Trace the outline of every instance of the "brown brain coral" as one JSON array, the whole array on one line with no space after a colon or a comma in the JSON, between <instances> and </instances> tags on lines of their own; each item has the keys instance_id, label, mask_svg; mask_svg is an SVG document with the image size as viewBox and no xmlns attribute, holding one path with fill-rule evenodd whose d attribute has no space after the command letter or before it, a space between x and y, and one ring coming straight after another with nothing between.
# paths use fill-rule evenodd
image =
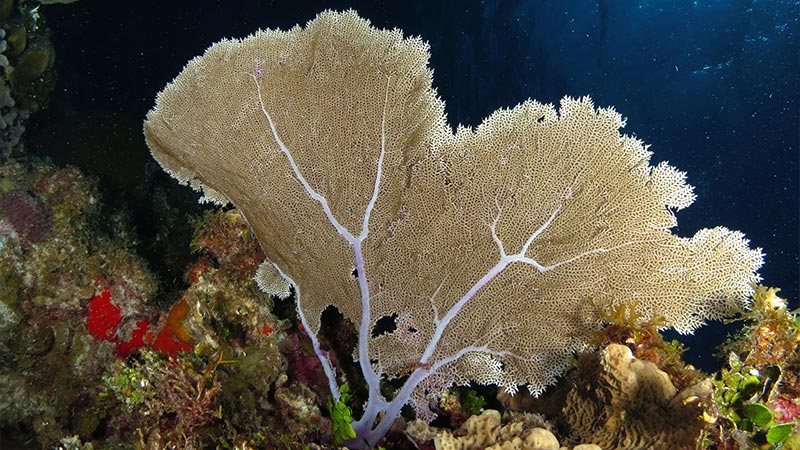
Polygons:
<instances>
[{"instance_id":1,"label":"brown brain coral","mask_svg":"<svg viewBox=\"0 0 800 450\"><path fill-rule=\"evenodd\" d=\"M625 345L609 344L602 352L585 355L580 359L574 387L567 397L564 415L572 433L572 441L594 443L605 449L642 449L665 450L694 448L704 426L703 414L705 402L711 394L710 380L705 380L689 387L678 393L666 373L660 370L651 362L634 358L630 349Z\"/></svg>"}]
</instances>

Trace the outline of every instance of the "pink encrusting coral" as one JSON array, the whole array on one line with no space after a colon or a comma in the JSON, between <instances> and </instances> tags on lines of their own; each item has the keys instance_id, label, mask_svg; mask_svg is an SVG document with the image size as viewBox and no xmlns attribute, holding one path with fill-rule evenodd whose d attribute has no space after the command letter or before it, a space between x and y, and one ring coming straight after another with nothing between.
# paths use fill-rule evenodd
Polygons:
<instances>
[{"instance_id":1,"label":"pink encrusting coral","mask_svg":"<svg viewBox=\"0 0 800 450\"><path fill-rule=\"evenodd\" d=\"M10 192L0 198L0 212L25 242L36 243L41 241L46 237L53 225L53 219L51 210L43 201L24 190L19 189Z\"/></svg>"},{"instance_id":2,"label":"pink encrusting coral","mask_svg":"<svg viewBox=\"0 0 800 450\"><path fill-rule=\"evenodd\" d=\"M786 423L795 422L800 419L800 405L785 397L779 396L769 405L770 409L778 415L774 420L778 423Z\"/></svg>"},{"instance_id":3,"label":"pink encrusting coral","mask_svg":"<svg viewBox=\"0 0 800 450\"><path fill-rule=\"evenodd\" d=\"M281 342L280 349L285 356L288 364L289 371L293 377L310 387L323 393L327 383L320 361L314 354L309 340L304 338L302 328L295 331L289 331ZM335 359L335 354L331 353L331 357Z\"/></svg>"}]
</instances>

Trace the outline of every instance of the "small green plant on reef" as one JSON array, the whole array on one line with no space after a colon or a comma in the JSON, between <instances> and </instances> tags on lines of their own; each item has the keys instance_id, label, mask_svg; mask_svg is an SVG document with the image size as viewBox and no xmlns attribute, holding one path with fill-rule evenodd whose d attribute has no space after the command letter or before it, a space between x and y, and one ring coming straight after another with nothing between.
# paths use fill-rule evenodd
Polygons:
<instances>
[{"instance_id":1,"label":"small green plant on reef","mask_svg":"<svg viewBox=\"0 0 800 450\"><path fill-rule=\"evenodd\" d=\"M100 393L100 396L105 397L112 395L118 399L126 413L131 413L141 408L147 401L155 396L155 389L150 379L145 371L139 366L128 366L121 362L115 362L110 374L103 377L105 386L105 390Z\"/></svg>"},{"instance_id":2,"label":"small green plant on reef","mask_svg":"<svg viewBox=\"0 0 800 450\"><path fill-rule=\"evenodd\" d=\"M749 434L749 440L756 445L771 444L780 444L786 441L790 436L792 429L792 423L775 424L774 419L774 414L766 405L774 388L779 384L781 373L779 366L771 366L758 370L751 366L745 365L736 353L730 353L728 360L728 367L721 370L719 376L714 381L715 388L712 398L720 413L720 417L726 420L734 432L743 432Z\"/></svg>"},{"instance_id":3,"label":"small green plant on reef","mask_svg":"<svg viewBox=\"0 0 800 450\"><path fill-rule=\"evenodd\" d=\"M477 415L481 413L486 403L484 397L480 395L473 389L467 389L461 392L460 399L462 405L465 411L470 415Z\"/></svg>"},{"instance_id":4,"label":"small green plant on reef","mask_svg":"<svg viewBox=\"0 0 800 450\"><path fill-rule=\"evenodd\" d=\"M346 440L356 438L356 433L352 426L352 412L348 405L349 400L352 398L352 394L350 394L348 385L344 384L340 388L340 399L328 403L328 409L331 420L332 438L335 445L339 445Z\"/></svg>"},{"instance_id":5,"label":"small green plant on reef","mask_svg":"<svg viewBox=\"0 0 800 450\"><path fill-rule=\"evenodd\" d=\"M792 311L787 310L787 301L777 296L779 289L753 284L754 292L751 305L740 313L736 321L741 321L742 329L731 336L720 347L719 356L726 356L728 361L727 367L721 370L714 381L715 391L712 397L718 420L712 433L718 435L721 440L744 442L754 448L797 448L793 441L797 433L797 406L798 378L795 374L800 349L800 310Z\"/></svg>"}]
</instances>

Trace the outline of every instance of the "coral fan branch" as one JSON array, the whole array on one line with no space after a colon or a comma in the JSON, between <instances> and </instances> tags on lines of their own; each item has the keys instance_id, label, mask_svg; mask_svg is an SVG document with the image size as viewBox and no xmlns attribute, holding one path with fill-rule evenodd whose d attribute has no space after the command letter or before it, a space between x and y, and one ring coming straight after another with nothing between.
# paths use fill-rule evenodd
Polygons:
<instances>
[{"instance_id":1,"label":"coral fan branch","mask_svg":"<svg viewBox=\"0 0 800 450\"><path fill-rule=\"evenodd\" d=\"M369 357L370 297L361 243L368 237L370 216L377 201L381 183L383 162L386 150L385 119L391 78L387 76L387 84L384 98L383 113L381 121L381 147L377 162L376 175L372 194L363 216L362 229L359 235L355 236L336 219L325 197L316 191L308 182L297 165L291 152L282 140L264 102L259 77L252 75L256 88L261 111L268 121L274 138L289 162L295 175L310 197L320 204L330 222L341 236L353 247L356 270L362 301L362 315L359 327L359 343L358 347L359 363L369 387L369 395L364 416L354 425L360 428L371 427L385 401L380 394L380 376L371 365ZM316 353L322 362L332 395L335 400L339 400L340 392L334 371L327 356L322 351L315 333L308 324L300 306L300 292L295 282L276 265L275 267L284 278L295 286L299 315Z\"/></svg>"},{"instance_id":2,"label":"coral fan branch","mask_svg":"<svg viewBox=\"0 0 800 450\"><path fill-rule=\"evenodd\" d=\"M301 294L299 288L289 276L276 265L274 265L275 268L282 277L295 286L295 296L298 307L297 308L298 316L312 343L313 349L323 368L323 370L329 383L329 388L334 399L338 401L340 395L340 391L330 359L322 349L318 338L315 333L309 331L308 321L301 307Z\"/></svg>"},{"instance_id":3,"label":"coral fan branch","mask_svg":"<svg viewBox=\"0 0 800 450\"><path fill-rule=\"evenodd\" d=\"M328 219L337 232L349 241L353 241L355 239L352 233L347 230L335 217L325 197L318 193L308 182L300 170L293 156L281 138L271 116L267 110L263 99L261 87L259 80L256 75L252 75L254 81L256 85L259 104L264 117L268 120L272 135L289 162L296 177L306 191L309 196L320 204Z\"/></svg>"}]
</instances>

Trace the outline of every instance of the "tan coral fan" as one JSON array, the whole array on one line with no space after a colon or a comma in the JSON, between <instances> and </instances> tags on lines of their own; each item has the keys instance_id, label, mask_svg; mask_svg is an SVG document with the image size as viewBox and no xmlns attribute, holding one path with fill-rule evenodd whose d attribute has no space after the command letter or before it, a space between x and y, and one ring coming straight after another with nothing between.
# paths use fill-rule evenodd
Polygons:
<instances>
[{"instance_id":1,"label":"tan coral fan","mask_svg":"<svg viewBox=\"0 0 800 450\"><path fill-rule=\"evenodd\" d=\"M688 206L695 198L682 173L664 163L650 167L649 153L639 140L619 134L624 119L611 109L595 109L589 99L563 99L559 110L533 101L495 112L476 129L459 128L454 134L446 125L442 104L431 85L427 44L394 31L376 30L353 12L323 12L303 29L259 31L243 40L221 40L191 62L160 94L145 123L145 136L155 158L177 179L203 191L206 198L234 204L247 217L269 260L300 292L298 309L316 333L321 312L332 304L356 324L369 317L362 329L369 332L380 317L394 317L396 330L369 338L369 357L378 374L401 375L414 368L437 367L439 372L421 384L418 394L437 393L452 383L471 379L512 388L527 383L538 393L565 366L569 355L598 324L598 308L617 298L641 302L645 319L660 316L681 332L690 332L706 319L723 317L744 304L762 260L760 250L750 250L742 234L722 228L703 230L690 239L671 235L675 220L671 210ZM362 300L369 302L369 315L362 314ZM273 285L265 269L262 284Z\"/></svg>"}]
</instances>

